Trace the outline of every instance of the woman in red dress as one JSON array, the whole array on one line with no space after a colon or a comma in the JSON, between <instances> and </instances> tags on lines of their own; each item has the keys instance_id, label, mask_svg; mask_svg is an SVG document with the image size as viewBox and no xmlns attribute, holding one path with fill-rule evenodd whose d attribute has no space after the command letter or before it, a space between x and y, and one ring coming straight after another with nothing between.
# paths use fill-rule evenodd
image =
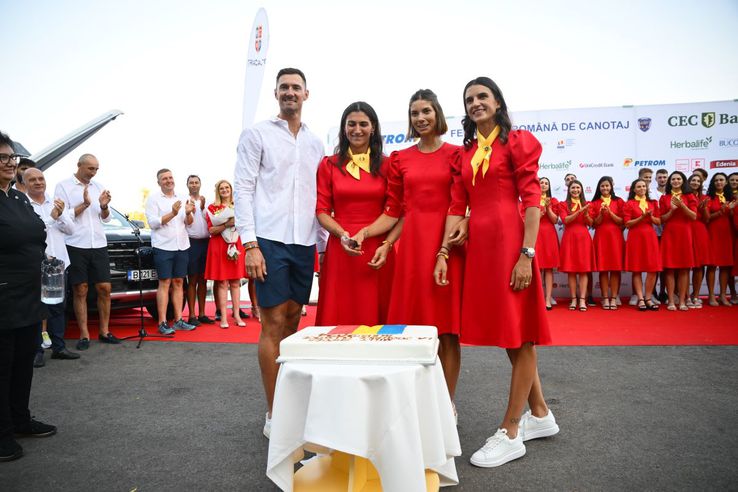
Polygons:
<instances>
[{"instance_id":1,"label":"woman in red dress","mask_svg":"<svg viewBox=\"0 0 738 492\"><path fill-rule=\"evenodd\" d=\"M728 286L731 293L731 304L738 304L738 293L736 290L736 276L738 273L738 218L734 209L733 218L734 218L733 225L734 262L728 282ZM734 201L738 200L738 172L735 172L728 175L728 184L732 191L733 199Z\"/></svg>"},{"instance_id":2,"label":"woman in red dress","mask_svg":"<svg viewBox=\"0 0 738 492\"><path fill-rule=\"evenodd\" d=\"M206 264L205 278L214 281L214 290L216 305L221 314L220 328L228 328L227 311L226 307L228 290L230 289L234 320L239 327L247 326L240 316L240 281L244 274L244 251L241 241L234 224L234 209L232 187L228 180L221 180L216 183L215 188L216 193L214 202L208 206L206 219L211 237L209 243Z\"/></svg>"},{"instance_id":3,"label":"woman in red dress","mask_svg":"<svg viewBox=\"0 0 738 492\"><path fill-rule=\"evenodd\" d=\"M596 270L596 263L592 241L587 227L593 223L589 211L590 206L585 197L582 182L573 179L568 186L566 200L559 203L559 214L565 227L561 243L561 251L560 271L568 273L568 279L571 301L569 307L570 311L577 309L577 300L580 311L587 311L586 295L588 283L588 274ZM577 297L577 285L579 289L579 297Z\"/></svg>"},{"instance_id":4,"label":"woman in red dress","mask_svg":"<svg viewBox=\"0 0 738 492\"><path fill-rule=\"evenodd\" d=\"M590 214L595 230L593 241L596 262L599 273L599 279L602 296L602 307L606 310L617 310L616 298L620 288L621 274L623 267L624 247L622 209L625 201L615 195L613 180L610 176L603 176L598 182L596 191L590 204Z\"/></svg>"},{"instance_id":5,"label":"woman in red dress","mask_svg":"<svg viewBox=\"0 0 738 492\"><path fill-rule=\"evenodd\" d=\"M687 308L698 309L702 308L702 302L699 296L704 277L705 270L705 266L709 264L710 252L710 246L705 209L708 201L707 197L703 194L703 179L700 173L696 173L689 177L689 185L693 195L697 201L697 218L692 223L693 246L695 262L695 266L692 270L692 288L691 295L686 301Z\"/></svg>"},{"instance_id":6,"label":"woman in red dress","mask_svg":"<svg viewBox=\"0 0 738 492\"><path fill-rule=\"evenodd\" d=\"M550 182L548 178L542 176L539 180L541 189L540 212L540 221L538 234L535 247L538 266L542 273L546 306L546 310L552 310L553 273L554 269L559 267L559 242L555 225L558 221L557 211L559 202L551 194Z\"/></svg>"},{"instance_id":7,"label":"woman in red dress","mask_svg":"<svg viewBox=\"0 0 738 492\"><path fill-rule=\"evenodd\" d=\"M451 204L434 271L437 285L445 286L455 266L448 264L445 252L449 244L448 237L470 208L469 235L462 293L462 342L475 345L491 345L505 348L512 365L512 375L507 408L500 427L484 446L472 455L471 462L475 466L494 467L523 456L526 450L522 441L557 434L559 428L544 399L537 368L536 344L549 344L551 340L540 276L534 249L540 221L540 186L537 174L541 145L531 133L523 130L512 130L506 104L498 86L490 78L480 77L469 82L464 89L465 116L462 122L464 130L464 145L453 165L454 179ZM525 209L525 219L521 219L519 208L520 201ZM523 414L527 401L531 410Z\"/></svg>"},{"instance_id":8,"label":"woman in red dress","mask_svg":"<svg viewBox=\"0 0 738 492\"><path fill-rule=\"evenodd\" d=\"M733 241L731 223L732 216L736 203L733 199L732 190L728 185L727 176L721 172L717 172L712 177L706 194L708 202L703 214L707 220L708 232L710 239L710 257L707 270L708 301L711 307L720 305L715 297L715 274L718 267L720 267L719 277L720 291L720 303L726 306L731 305L727 297L727 287L728 279L733 263Z\"/></svg>"},{"instance_id":9,"label":"woman in red dress","mask_svg":"<svg viewBox=\"0 0 738 492\"><path fill-rule=\"evenodd\" d=\"M624 224L628 229L628 236L625 247L625 271L633 272L633 288L638 300L638 309L642 311L649 310L659 310L658 306L651 301L650 295L655 285L657 273L662 270L662 266L658 238L652 225L660 225L660 213L658 203L649 197L648 185L645 180L638 178L631 185L628 199L623 208L623 218ZM645 292L642 277L642 272L646 272Z\"/></svg>"},{"instance_id":10,"label":"woman in red dress","mask_svg":"<svg viewBox=\"0 0 738 492\"><path fill-rule=\"evenodd\" d=\"M385 323L392 279L392 261L383 268L371 268L377 265L368 262L359 249L350 247L348 238L381 213L385 205L387 162L382 153L382 137L378 118L373 108L365 102L354 102L346 108L341 118L338 143L334 155L325 157L319 165L317 177L318 195L316 209L318 221L330 234L319 277L319 296L315 324L322 326L345 324L377 325ZM385 237L376 237L364 242L363 248L372 251L379 247Z\"/></svg>"},{"instance_id":11,"label":"woman in red dress","mask_svg":"<svg viewBox=\"0 0 738 492\"><path fill-rule=\"evenodd\" d=\"M673 311L677 310L675 288L678 292L679 310L687 311L686 298L689 285L689 270L695 266L692 231L692 223L696 219L697 201L690 189L685 175L679 171L675 171L670 174L665 190L659 201L659 205L663 229L660 246L668 301L667 309Z\"/></svg>"},{"instance_id":12,"label":"woman in red dress","mask_svg":"<svg viewBox=\"0 0 738 492\"><path fill-rule=\"evenodd\" d=\"M437 326L439 336L439 355L450 396L453 401L460 368L461 291L464 250L462 246L466 236L466 219L448 244L454 250L444 252L457 270L446 288L437 286L429 274L436 261L436 244L442 238L446 217L451 199L451 162L459 147L443 142L441 136L447 132L447 124L436 94L424 88L411 95L408 112L410 138L419 138L418 144L390 155L387 202L384 212L371 224L353 238L359 242L383 233L394 227L387 239L391 244L402 233L401 245L398 250L388 317L388 323L427 325ZM385 254L381 247L374 256L380 258Z\"/></svg>"}]
</instances>

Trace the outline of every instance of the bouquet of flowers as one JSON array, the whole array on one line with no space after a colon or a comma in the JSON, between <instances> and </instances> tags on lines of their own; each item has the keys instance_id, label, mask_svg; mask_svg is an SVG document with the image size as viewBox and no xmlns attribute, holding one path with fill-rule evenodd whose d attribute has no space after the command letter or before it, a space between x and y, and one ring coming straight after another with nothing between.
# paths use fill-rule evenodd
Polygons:
<instances>
[{"instance_id":1,"label":"bouquet of flowers","mask_svg":"<svg viewBox=\"0 0 738 492\"><path fill-rule=\"evenodd\" d=\"M238 236L235 226L227 227L221 232L221 236L228 246L226 252L228 259L233 261L237 261L240 253L237 246ZM208 212L211 222L214 226L223 225L230 219L235 217L235 214L233 205L226 205L212 213L209 209Z\"/></svg>"}]
</instances>

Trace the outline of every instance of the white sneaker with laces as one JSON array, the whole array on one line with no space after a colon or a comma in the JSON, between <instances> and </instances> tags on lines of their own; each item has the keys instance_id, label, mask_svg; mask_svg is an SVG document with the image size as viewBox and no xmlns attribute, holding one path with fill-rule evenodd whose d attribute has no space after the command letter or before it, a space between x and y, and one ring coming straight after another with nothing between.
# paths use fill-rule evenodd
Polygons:
<instances>
[{"instance_id":1,"label":"white sneaker with laces","mask_svg":"<svg viewBox=\"0 0 738 492\"><path fill-rule=\"evenodd\" d=\"M51 347L52 343L49 335L47 331L42 331L41 336L42 334L42 341L41 346L43 349L47 349Z\"/></svg>"},{"instance_id":2,"label":"white sneaker with laces","mask_svg":"<svg viewBox=\"0 0 738 492\"><path fill-rule=\"evenodd\" d=\"M559 432L559 427L551 410L549 409L548 414L540 418L533 415L530 410L524 413L519 424L519 435L521 435L523 441L552 436Z\"/></svg>"},{"instance_id":3,"label":"white sneaker with laces","mask_svg":"<svg viewBox=\"0 0 738 492\"><path fill-rule=\"evenodd\" d=\"M485 444L471 456L470 462L474 465L480 467L496 467L521 457L525 455L526 451L520 431L515 439L510 439L507 435L507 429L498 429L495 434L487 439Z\"/></svg>"},{"instance_id":4,"label":"white sneaker with laces","mask_svg":"<svg viewBox=\"0 0 738 492\"><path fill-rule=\"evenodd\" d=\"M263 435L268 439L270 438L271 426L271 418L269 417L269 413L265 413L265 421L263 429Z\"/></svg>"}]
</instances>

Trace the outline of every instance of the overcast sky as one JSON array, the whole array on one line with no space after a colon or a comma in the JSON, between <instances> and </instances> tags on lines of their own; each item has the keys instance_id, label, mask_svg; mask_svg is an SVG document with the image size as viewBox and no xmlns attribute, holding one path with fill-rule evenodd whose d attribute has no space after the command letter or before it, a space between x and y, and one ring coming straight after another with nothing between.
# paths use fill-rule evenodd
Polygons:
<instances>
[{"instance_id":1,"label":"overcast sky","mask_svg":"<svg viewBox=\"0 0 738 492\"><path fill-rule=\"evenodd\" d=\"M212 0L207 2L159 0L117 2L84 0L0 0L4 75L0 79L0 128L35 152L109 109L119 109L126 113L46 173L51 185L75 171L77 157L85 151L97 155L102 165L98 177L113 193L113 205L126 212L140 208L142 187L155 188L155 171L163 166L173 169L179 192L187 192L183 182L189 173L201 173L208 198L217 179L232 179L236 145L240 129L248 35L258 7L266 7L270 25L268 61L257 119L272 117L277 111L272 92L277 69L296 65L306 72L310 97L304 106L303 119L323 140L350 101L365 100L374 106L383 121L405 120L408 96L421 87L436 90L447 115L461 115L463 85L472 78L484 74L499 82L511 111L729 100L738 98L738 58L735 53L738 0L684 1L510 1L336 2Z\"/></svg>"}]
</instances>

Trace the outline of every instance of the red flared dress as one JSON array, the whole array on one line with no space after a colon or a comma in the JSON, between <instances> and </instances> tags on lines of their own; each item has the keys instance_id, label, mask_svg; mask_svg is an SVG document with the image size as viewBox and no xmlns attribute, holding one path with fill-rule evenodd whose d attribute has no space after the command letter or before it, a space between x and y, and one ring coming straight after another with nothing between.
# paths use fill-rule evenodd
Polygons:
<instances>
[{"instance_id":1,"label":"red flared dress","mask_svg":"<svg viewBox=\"0 0 738 492\"><path fill-rule=\"evenodd\" d=\"M708 265L712 266L731 267L734 261L733 254L733 233L731 225L731 221L730 212L726 210L721 214L711 219L707 225L709 237L710 252ZM711 215L721 210L722 204L718 197L708 198L707 209Z\"/></svg>"},{"instance_id":2,"label":"red flared dress","mask_svg":"<svg viewBox=\"0 0 738 492\"><path fill-rule=\"evenodd\" d=\"M632 272L659 272L663 270L658 238L653 226L653 221L649 218L645 218L629 229L625 249L624 270ZM628 200L623 207L623 214L624 224L644 214L637 200ZM660 214L658 203L654 200L649 200L648 205L653 217L658 218Z\"/></svg>"},{"instance_id":3,"label":"red flared dress","mask_svg":"<svg viewBox=\"0 0 738 492\"><path fill-rule=\"evenodd\" d=\"M316 325L328 326L342 324L358 324L375 325L385 323L390 293L395 254L390 252L385 265L377 271L367 265L386 236L379 236L367 239L362 244L364 255L351 257L343 250L339 238L331 235L328 241L319 279L319 295L316 317ZM379 175L374 176L360 169L360 180L356 180L343 168L336 167L337 155L323 158L318 168L316 213L328 213L353 237L361 228L370 224L383 212L386 196L387 159L383 162Z\"/></svg>"},{"instance_id":4,"label":"red flared dress","mask_svg":"<svg viewBox=\"0 0 738 492\"><path fill-rule=\"evenodd\" d=\"M210 236L206 261L205 278L209 280L216 280L218 281L242 279L245 275L245 266L244 262L245 252L242 245L240 237L236 234L236 246L239 253L236 260L230 259L227 253L228 245L220 233ZM210 204L207 208L209 214L205 214L208 228L213 227L210 214L215 214L227 206L221 205Z\"/></svg>"},{"instance_id":5,"label":"red flared dress","mask_svg":"<svg viewBox=\"0 0 738 492\"><path fill-rule=\"evenodd\" d=\"M733 228L734 234L733 238L734 242L734 256L733 275L738 277L738 210L736 210L737 207L733 209Z\"/></svg>"},{"instance_id":6,"label":"red flared dress","mask_svg":"<svg viewBox=\"0 0 738 492\"><path fill-rule=\"evenodd\" d=\"M544 212L540 219L539 229L535 249L536 253L535 257L538 262L539 269L554 269L559 267L560 260L559 249L559 243L555 223L552 223L545 210L545 206L538 206ZM559 201L552 197L549 204L550 208L558 218Z\"/></svg>"},{"instance_id":7,"label":"red flared dress","mask_svg":"<svg viewBox=\"0 0 738 492\"><path fill-rule=\"evenodd\" d=\"M659 206L662 219L663 230L661 237L660 249L662 258L663 269L681 269L694 267L695 263L693 247L692 226L693 219L689 218L681 208L676 208L668 220L664 220L662 216L670 211L671 207L672 194L662 196L659 200ZM681 195L682 200L690 210L697 212L697 200L692 193Z\"/></svg>"},{"instance_id":8,"label":"red flared dress","mask_svg":"<svg viewBox=\"0 0 738 492\"><path fill-rule=\"evenodd\" d=\"M692 222L693 248L696 267L701 267L709 264L710 258L710 239L702 208L698 206L697 218ZM708 198L706 195L698 198L698 204L707 202Z\"/></svg>"},{"instance_id":9,"label":"red flared dress","mask_svg":"<svg viewBox=\"0 0 738 492\"><path fill-rule=\"evenodd\" d=\"M561 255L559 271L571 273L586 273L597 271L593 242L588 230L585 218L585 213L580 213L572 222L566 223L562 237L560 255ZM559 215L562 221L570 214L577 210L570 210L570 205L565 201L559 202ZM573 207L579 207L575 203Z\"/></svg>"},{"instance_id":10,"label":"red flared dress","mask_svg":"<svg viewBox=\"0 0 738 492\"><path fill-rule=\"evenodd\" d=\"M598 225L594 225L595 231L593 241L597 270L601 272L607 272L614 271L619 272L623 270L625 244L622 227L614 222L608 211L603 211L602 216L602 222ZM622 218L623 214L623 208L625 203L621 198L611 199L609 209L618 217ZM601 198L591 202L590 210L589 210L591 218L595 219L600 213L602 209L603 201Z\"/></svg>"},{"instance_id":11,"label":"red flared dress","mask_svg":"<svg viewBox=\"0 0 738 492\"><path fill-rule=\"evenodd\" d=\"M491 345L506 348L520 348L523 343L548 344L552 342L547 318L539 268L535 257L532 263L532 278L530 286L515 292L510 285L511 274L520 257L524 234L524 223L519 211L519 201L526 208L539 207L541 191L537 174L541 145L531 133L521 130L510 131L506 144L498 138L494 141L487 174L480 168L476 177L476 185L472 184L473 173L471 160L478 147L475 141L469 149L461 149L454 163L454 178L450 215L463 215L468 205L471 210L462 302L462 321L461 342L474 345Z\"/></svg>"},{"instance_id":12,"label":"red flared dress","mask_svg":"<svg viewBox=\"0 0 738 492\"><path fill-rule=\"evenodd\" d=\"M433 272L436 262L436 254L443 238L446 218L451 200L451 189L452 181L451 166L458 147L445 143L432 153L423 153L415 146L391 154L388 178L388 199L384 213L392 217L404 216L404 223L396 260L396 265L388 316L388 323L436 326L439 334L459 334L461 326L461 295L465 247L452 247L448 262L448 285L443 287L437 286L433 278Z\"/></svg>"}]
</instances>

